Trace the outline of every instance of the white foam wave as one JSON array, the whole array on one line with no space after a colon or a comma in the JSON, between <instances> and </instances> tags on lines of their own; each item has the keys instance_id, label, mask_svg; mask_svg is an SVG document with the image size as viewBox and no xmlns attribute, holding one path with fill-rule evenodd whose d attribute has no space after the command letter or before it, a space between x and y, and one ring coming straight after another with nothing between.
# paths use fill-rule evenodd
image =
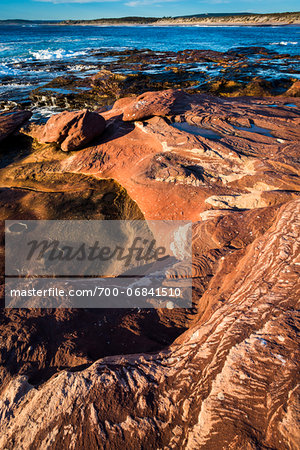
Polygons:
<instances>
[{"instance_id":1,"label":"white foam wave","mask_svg":"<svg viewBox=\"0 0 300 450\"><path fill-rule=\"evenodd\" d=\"M0 45L0 52L3 52L11 49L11 47L7 46Z\"/></svg>"},{"instance_id":2,"label":"white foam wave","mask_svg":"<svg viewBox=\"0 0 300 450\"><path fill-rule=\"evenodd\" d=\"M74 64L76 65L68 65L68 69L70 70L77 71L97 70L99 66L91 65L76 64Z\"/></svg>"},{"instance_id":3,"label":"white foam wave","mask_svg":"<svg viewBox=\"0 0 300 450\"><path fill-rule=\"evenodd\" d=\"M5 64L0 64L0 75L17 75L21 73L21 71L8 66L8 65L4 63Z\"/></svg>"},{"instance_id":4,"label":"white foam wave","mask_svg":"<svg viewBox=\"0 0 300 450\"><path fill-rule=\"evenodd\" d=\"M51 60L69 58L70 58L87 54L86 53L86 51L75 51L60 49L56 50L44 49L45 50L31 51L30 52L30 53L35 59L40 60Z\"/></svg>"},{"instance_id":5,"label":"white foam wave","mask_svg":"<svg viewBox=\"0 0 300 450\"><path fill-rule=\"evenodd\" d=\"M283 41L279 42L275 42L268 44L271 45L281 45L285 46L290 45L297 45L298 43L298 41Z\"/></svg>"},{"instance_id":6,"label":"white foam wave","mask_svg":"<svg viewBox=\"0 0 300 450\"><path fill-rule=\"evenodd\" d=\"M37 107L32 109L32 114L33 114L30 120L31 121L39 120L40 119L47 119L51 117L51 116L60 112L62 110L56 107Z\"/></svg>"}]
</instances>

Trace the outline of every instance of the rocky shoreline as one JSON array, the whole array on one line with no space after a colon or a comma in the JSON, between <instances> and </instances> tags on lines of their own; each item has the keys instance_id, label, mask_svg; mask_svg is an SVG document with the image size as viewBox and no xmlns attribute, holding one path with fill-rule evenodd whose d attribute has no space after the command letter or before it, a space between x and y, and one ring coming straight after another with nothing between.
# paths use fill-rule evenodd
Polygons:
<instances>
[{"instance_id":1,"label":"rocky shoreline","mask_svg":"<svg viewBox=\"0 0 300 450\"><path fill-rule=\"evenodd\" d=\"M299 338L300 324L296 309L299 302L299 231L300 203L299 162L300 116L299 81L291 76L269 80L257 76L261 68L278 62L289 71L299 59L257 48L222 53L209 51L153 52L149 50L104 53L110 59L100 71L80 77L62 76L32 91L24 103L5 103L0 118L0 265L4 274L4 220L115 220L193 220L192 308L138 309L0 309L0 447L8 449L71 448L86 450L107 448L142 449L266 449L296 450L299 436L296 423L299 418ZM59 112L47 121L31 120L33 106L54 104ZM4 299L4 277L0 277L1 304ZM209 67L204 73L194 66L200 63ZM175 271L171 277L188 276ZM218 73L208 77L209 68Z\"/></svg>"},{"instance_id":2,"label":"rocky shoreline","mask_svg":"<svg viewBox=\"0 0 300 450\"><path fill-rule=\"evenodd\" d=\"M223 52L208 50L187 50L176 52L156 52L148 49L142 50L106 51L91 51L92 63L87 64L79 59L74 62L59 61L18 62L13 65L14 69L30 72L30 78L19 79L9 75L2 80L2 87L9 86L0 97L0 105L1 109L28 108L33 109L37 118L43 116L43 108L49 108L56 112L75 109L87 108L94 110L111 107L117 99L126 96L135 96L149 90L176 89L180 88L193 93L209 93L214 95L230 97L247 96L265 97L282 96L294 97L299 96L299 55L280 54L262 47L242 47ZM47 73L56 72L58 76L42 83L40 74L41 70L49 78ZM29 85L19 91L16 86L30 80ZM37 70L36 82L32 77ZM15 88L9 89L10 84Z\"/></svg>"}]
</instances>

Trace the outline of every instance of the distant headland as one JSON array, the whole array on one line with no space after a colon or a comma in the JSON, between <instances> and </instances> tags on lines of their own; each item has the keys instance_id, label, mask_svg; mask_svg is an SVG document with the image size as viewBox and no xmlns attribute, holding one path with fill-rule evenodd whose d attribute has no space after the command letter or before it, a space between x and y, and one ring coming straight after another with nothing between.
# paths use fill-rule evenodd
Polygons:
<instances>
[{"instance_id":1,"label":"distant headland","mask_svg":"<svg viewBox=\"0 0 300 450\"><path fill-rule=\"evenodd\" d=\"M101 26L124 25L128 26L133 25L150 25L157 26L180 25L190 26L194 25L211 26L264 26L287 25L300 25L300 12L285 12L283 13L268 13L264 14L244 13L227 13L201 14L188 16L168 17L140 17L134 16L118 18L104 18L88 20L73 20L45 21L41 20L37 21L33 21L18 19L4 20L0 20L0 25L24 25L33 23L37 24L60 25L88 25Z\"/></svg>"}]
</instances>

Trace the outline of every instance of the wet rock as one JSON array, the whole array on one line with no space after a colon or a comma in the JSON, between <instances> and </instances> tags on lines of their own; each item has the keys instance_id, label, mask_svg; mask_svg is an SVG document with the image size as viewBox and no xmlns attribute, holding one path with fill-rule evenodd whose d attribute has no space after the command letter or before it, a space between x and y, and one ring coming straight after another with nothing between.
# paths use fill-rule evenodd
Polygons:
<instances>
[{"instance_id":1,"label":"wet rock","mask_svg":"<svg viewBox=\"0 0 300 450\"><path fill-rule=\"evenodd\" d=\"M21 128L21 126L25 124L30 118L32 114L28 111L14 110L15 111L4 112L0 113L0 141L1 141Z\"/></svg>"},{"instance_id":2,"label":"wet rock","mask_svg":"<svg viewBox=\"0 0 300 450\"><path fill-rule=\"evenodd\" d=\"M29 106L57 108L64 110L85 109L95 110L100 106L111 106L116 100L125 96L141 95L143 92L170 89L190 89L194 92L210 92L214 94L227 96L260 95L268 96L281 95L291 86L295 79L290 77L299 73L299 56L278 54L261 47L231 49L228 53L209 50L185 50L177 52L164 51L156 52L147 49L141 50L107 51L92 50L90 55L92 59L89 63L81 58L75 58L67 64L63 60L49 61L23 62L11 64L14 69L37 72L24 91L14 88L6 90L0 95L0 106L9 107L12 100L23 109ZM44 74L42 80L39 72L55 72L63 75L53 79ZM19 81L13 75L5 80L4 85L13 85ZM260 84L255 81L256 77L262 78ZM281 78L277 77L281 72Z\"/></svg>"},{"instance_id":3,"label":"wet rock","mask_svg":"<svg viewBox=\"0 0 300 450\"><path fill-rule=\"evenodd\" d=\"M63 109L82 109L87 108L94 109L95 105L94 97L88 77L83 78L72 76L64 77L60 76L43 86L33 90L30 94L31 103L39 107L55 107Z\"/></svg>"},{"instance_id":4,"label":"wet rock","mask_svg":"<svg viewBox=\"0 0 300 450\"><path fill-rule=\"evenodd\" d=\"M126 74L115 73L109 70L102 70L96 74L84 80L73 77L67 78L59 77L47 84L32 91L30 95L31 100L34 105L39 106L58 107L62 109L80 109L87 108L92 110L96 110L100 107L111 105L118 99L127 96L134 96L150 90L159 90L173 88L189 88L199 84L199 80L205 79L202 74L195 73L184 70L170 70L152 74L142 73L142 67L131 67L139 72Z\"/></svg>"},{"instance_id":5,"label":"wet rock","mask_svg":"<svg viewBox=\"0 0 300 450\"><path fill-rule=\"evenodd\" d=\"M115 74L107 70L103 70L94 75L91 79L91 86L96 90L99 95L106 95L107 97L118 98L122 93L122 86L127 79L128 81L128 75Z\"/></svg>"},{"instance_id":6,"label":"wet rock","mask_svg":"<svg viewBox=\"0 0 300 450\"><path fill-rule=\"evenodd\" d=\"M75 150L86 145L96 137L101 135L105 128L105 120L100 114L86 110L75 112L65 112L52 116L48 121L45 126L40 129L40 135L36 136L38 140L43 143L57 143L63 151L70 151Z\"/></svg>"},{"instance_id":7,"label":"wet rock","mask_svg":"<svg viewBox=\"0 0 300 450\"><path fill-rule=\"evenodd\" d=\"M218 51L210 50L202 50L194 49L192 50L187 50L179 51L176 55L176 60L181 63L200 62L209 62L224 63L229 60L235 61L239 59L234 55L228 55L227 53L223 53Z\"/></svg>"},{"instance_id":8,"label":"wet rock","mask_svg":"<svg viewBox=\"0 0 300 450\"><path fill-rule=\"evenodd\" d=\"M202 84L199 89L204 92L210 92L216 95L234 97L244 96L259 97L270 97L280 95L289 95L287 90L294 84L289 78L280 78L276 80L266 80L260 77L243 77L242 74L236 74L237 80L233 79L227 79L226 77L218 78L216 77L212 80ZM231 78L235 78L232 75L231 73ZM231 72L229 69L228 74Z\"/></svg>"},{"instance_id":9,"label":"wet rock","mask_svg":"<svg viewBox=\"0 0 300 450\"><path fill-rule=\"evenodd\" d=\"M261 77L256 77L250 81L239 93L239 95L244 95L256 97L265 97L279 95L287 90L291 84L291 80L284 78L280 79L271 81L262 79Z\"/></svg>"},{"instance_id":10,"label":"wet rock","mask_svg":"<svg viewBox=\"0 0 300 450\"><path fill-rule=\"evenodd\" d=\"M130 95L138 95L143 92L152 90L157 91L165 89L182 87L183 88L193 86L198 78L198 75L195 80L193 73L190 73L184 70L170 70L170 72L153 73L149 74L145 73L137 73L123 74L115 73L105 70L99 71L99 73L92 77L91 85L95 93L101 98L112 99L116 99Z\"/></svg>"}]
</instances>

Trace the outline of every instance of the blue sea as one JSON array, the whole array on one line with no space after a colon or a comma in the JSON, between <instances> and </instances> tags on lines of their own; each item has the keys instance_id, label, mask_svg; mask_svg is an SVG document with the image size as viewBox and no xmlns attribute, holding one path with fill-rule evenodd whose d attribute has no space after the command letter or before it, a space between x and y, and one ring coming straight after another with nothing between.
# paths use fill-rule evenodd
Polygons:
<instances>
[{"instance_id":1,"label":"blue sea","mask_svg":"<svg viewBox=\"0 0 300 450\"><path fill-rule=\"evenodd\" d=\"M1 71L5 70L3 64L9 63L10 59L19 60L31 60L66 58L73 58L79 55L83 55L92 49L116 49L149 48L153 50L171 50L176 51L186 49L208 49L223 51L236 47L261 46L280 52L287 52L291 54L299 54L300 48L300 27L296 26L264 27L251 26L247 27L231 26L166 26L162 27L142 26L78 26L31 25L12 26L0 26L0 43Z\"/></svg>"},{"instance_id":2,"label":"blue sea","mask_svg":"<svg viewBox=\"0 0 300 450\"><path fill-rule=\"evenodd\" d=\"M99 59L95 55L95 51L123 50L130 49L143 49L147 48L156 51L177 51L185 49L207 49L223 51L239 47L262 46L279 53L294 55L300 55L300 27L296 26L265 27L211 26L207 27L199 26L166 26L162 27L144 26L73 26L39 25L0 25L0 100L11 98L17 100L26 95L29 91L50 81L58 75L67 74L80 74L84 68L85 74L99 71ZM281 71L279 66L275 64L274 68L266 66L266 71L272 72L274 76ZM61 68L58 71L58 62Z\"/></svg>"}]
</instances>

